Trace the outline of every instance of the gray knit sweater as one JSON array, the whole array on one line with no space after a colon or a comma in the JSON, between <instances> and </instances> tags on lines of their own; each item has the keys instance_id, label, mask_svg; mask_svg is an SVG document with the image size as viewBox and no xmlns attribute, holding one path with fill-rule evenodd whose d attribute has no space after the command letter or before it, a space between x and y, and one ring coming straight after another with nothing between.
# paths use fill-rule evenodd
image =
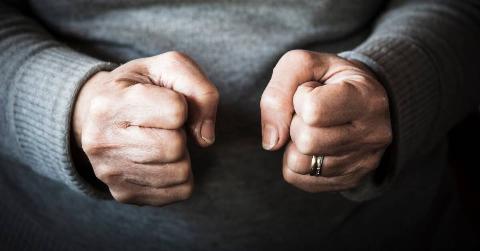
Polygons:
<instances>
[{"instance_id":1,"label":"gray knit sweater","mask_svg":"<svg viewBox=\"0 0 480 251\"><path fill-rule=\"evenodd\" d=\"M436 231L451 236L449 230L442 230L442 218L453 200L439 200L437 194L455 194L446 171L445 136L449 129L478 106L480 98L480 72L475 61L480 58L480 4L475 1L446 1L314 0L211 0L207 1L139 0L31 0L27 1L1 1L0 6L0 154L0 212L0 241L9 248L81 249L230 250L293 250L349 247L379 249L410 247L418 248L451 241ZM219 108L217 143L209 149L190 148L196 184L193 197L187 201L159 208L124 205L109 199L105 189L92 175L89 165L76 156L70 143L70 119L77 92L88 77L101 70L111 70L118 64L136 58L158 54L171 50L183 51L197 61L220 91L222 101ZM276 61L288 50L297 48L338 53L344 57L362 61L378 75L388 92L394 132L394 143L389 149L381 166L357 189L341 193L308 194L286 184L281 178L281 154L262 151L260 146L259 99Z\"/></svg>"}]
</instances>

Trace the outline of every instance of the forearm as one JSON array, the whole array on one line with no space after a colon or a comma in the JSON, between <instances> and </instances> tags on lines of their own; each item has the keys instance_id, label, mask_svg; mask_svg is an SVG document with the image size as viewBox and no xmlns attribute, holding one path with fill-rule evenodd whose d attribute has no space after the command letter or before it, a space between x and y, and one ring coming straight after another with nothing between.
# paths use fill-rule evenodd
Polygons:
<instances>
[{"instance_id":1,"label":"forearm","mask_svg":"<svg viewBox=\"0 0 480 251\"><path fill-rule=\"evenodd\" d=\"M388 160L380 167L387 175L386 180L395 178L404 167L406 161L426 153L446 136L449 129L463 118L469 112L477 108L480 98L480 77L473 61L480 56L480 50L476 44L480 41L480 7L466 1L397 1L392 3L391 7L378 21L371 37L354 50L340 55L359 61L370 67L381 80L389 95L394 140L389 152ZM371 181L368 189L355 191L362 196L370 196L366 190L378 190L389 181L373 189Z\"/></svg>"},{"instance_id":2,"label":"forearm","mask_svg":"<svg viewBox=\"0 0 480 251\"><path fill-rule=\"evenodd\" d=\"M468 5L467 1L440 1L436 2L418 1L412 1L401 4L384 16L368 41L354 51L369 58L373 61L365 63L376 69L376 72L384 78L385 84L393 98L399 126L404 128L401 135L402 139L409 142L411 154L423 150L429 151L427 146L432 146L438 139L445 135L448 130L477 106L480 99L480 76L474 62L480 55L480 50L477 45L479 41L480 31L480 6Z\"/></svg>"},{"instance_id":3,"label":"forearm","mask_svg":"<svg viewBox=\"0 0 480 251\"><path fill-rule=\"evenodd\" d=\"M0 117L0 152L31 166L33 170L43 175L67 184L73 188L83 190L87 189L72 166L69 141L70 131L70 121L73 104L78 90L88 77L99 70L112 68L109 64L78 53L70 49L58 42L39 25L32 20L20 14L16 9L9 7L2 3L0 10L0 73Z\"/></svg>"}]
</instances>

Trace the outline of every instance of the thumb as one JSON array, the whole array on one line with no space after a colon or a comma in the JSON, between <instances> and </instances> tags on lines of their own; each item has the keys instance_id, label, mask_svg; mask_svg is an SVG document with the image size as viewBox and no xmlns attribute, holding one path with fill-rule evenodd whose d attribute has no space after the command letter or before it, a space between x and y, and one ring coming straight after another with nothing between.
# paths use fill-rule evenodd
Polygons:
<instances>
[{"instance_id":1,"label":"thumb","mask_svg":"<svg viewBox=\"0 0 480 251\"><path fill-rule=\"evenodd\" d=\"M191 90L184 90L179 86L174 85L173 89L185 95L187 100L189 109L188 120L188 125L191 132L200 146L207 146L213 144L215 140L215 130L216 116L219 97L217 89L209 82L199 82L196 86L191 85Z\"/></svg>"},{"instance_id":2,"label":"thumb","mask_svg":"<svg viewBox=\"0 0 480 251\"><path fill-rule=\"evenodd\" d=\"M293 50L284 54L278 62L273 71L271 79L263 94L260 102L262 127L262 145L265 150L277 150L287 143L289 136L289 131L294 111L293 102L293 98L298 86L306 82L312 81L316 79L317 75L323 75L325 71L323 67L320 72L314 70L319 63L317 59L318 55L312 52L301 50Z\"/></svg>"},{"instance_id":3,"label":"thumb","mask_svg":"<svg viewBox=\"0 0 480 251\"><path fill-rule=\"evenodd\" d=\"M260 102L262 129L262 147L266 150L277 150L285 144L289 138L289 129L293 114L293 108L292 101L293 95L291 95L287 92L280 89L274 88L269 83L263 94Z\"/></svg>"},{"instance_id":4,"label":"thumb","mask_svg":"<svg viewBox=\"0 0 480 251\"><path fill-rule=\"evenodd\" d=\"M188 126L197 143L201 146L205 147L211 145L215 140L215 126L217 107L219 100L219 94L215 85L213 85L195 62L187 56L178 52L168 52L152 58L156 63L150 64L150 71L154 77L156 82L179 93L183 94L186 98L188 105Z\"/></svg>"}]
</instances>

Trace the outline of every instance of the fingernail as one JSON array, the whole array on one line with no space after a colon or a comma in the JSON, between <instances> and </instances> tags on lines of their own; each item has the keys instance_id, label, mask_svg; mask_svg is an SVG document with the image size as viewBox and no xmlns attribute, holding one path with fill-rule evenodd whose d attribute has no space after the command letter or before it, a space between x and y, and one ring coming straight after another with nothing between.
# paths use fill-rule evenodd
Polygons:
<instances>
[{"instance_id":1,"label":"fingernail","mask_svg":"<svg viewBox=\"0 0 480 251\"><path fill-rule=\"evenodd\" d=\"M211 120L206 120L202 123L201 132L200 130L201 137L206 143L211 144L215 141L215 133L214 122Z\"/></svg>"},{"instance_id":2,"label":"fingernail","mask_svg":"<svg viewBox=\"0 0 480 251\"><path fill-rule=\"evenodd\" d=\"M263 127L262 136L263 134L262 141L262 145L265 150L270 150L277 144L278 138L278 134L276 128L268 124L265 124Z\"/></svg>"}]
</instances>

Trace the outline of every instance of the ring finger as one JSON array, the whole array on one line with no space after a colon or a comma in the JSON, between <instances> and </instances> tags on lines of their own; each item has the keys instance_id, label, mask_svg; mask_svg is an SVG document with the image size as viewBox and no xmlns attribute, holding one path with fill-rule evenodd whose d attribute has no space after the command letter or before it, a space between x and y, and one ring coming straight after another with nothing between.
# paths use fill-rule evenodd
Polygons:
<instances>
[{"instance_id":1,"label":"ring finger","mask_svg":"<svg viewBox=\"0 0 480 251\"><path fill-rule=\"evenodd\" d=\"M187 199L190 197L193 191L193 175L190 173L186 183L181 184L173 186L162 188L158 188L138 185L129 183L125 183L120 186L115 186L109 187L110 191L112 195L116 200L120 202L139 205L143 205L160 206Z\"/></svg>"},{"instance_id":2,"label":"ring finger","mask_svg":"<svg viewBox=\"0 0 480 251\"><path fill-rule=\"evenodd\" d=\"M313 156L303 154L299 152L294 143L290 142L286 149L284 154L283 165L290 170L295 173L303 175L307 175L311 173L312 159ZM338 176L352 171L353 165L355 157L351 154L340 156L324 156L323 164L321 166L321 176L328 177Z\"/></svg>"},{"instance_id":3,"label":"ring finger","mask_svg":"<svg viewBox=\"0 0 480 251\"><path fill-rule=\"evenodd\" d=\"M106 164L93 160L92 161L94 168L95 175L103 182L109 185L121 185L125 183L142 186L159 188L182 184L186 182L191 173L190 160L188 152L187 150L185 154L186 157L176 162L160 164L142 164L134 163L124 158L113 159Z\"/></svg>"}]
</instances>

